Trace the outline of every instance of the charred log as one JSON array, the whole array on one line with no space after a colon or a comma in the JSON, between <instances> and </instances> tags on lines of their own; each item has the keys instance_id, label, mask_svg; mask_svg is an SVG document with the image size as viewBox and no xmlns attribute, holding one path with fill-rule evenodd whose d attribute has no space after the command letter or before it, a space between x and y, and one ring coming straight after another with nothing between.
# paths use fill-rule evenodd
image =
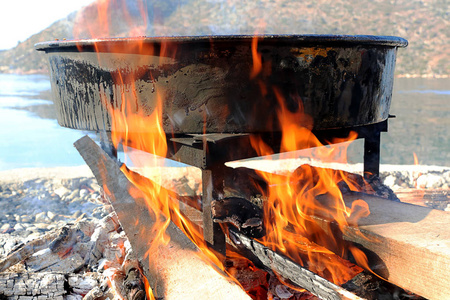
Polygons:
<instances>
[{"instance_id":1,"label":"charred log","mask_svg":"<svg viewBox=\"0 0 450 300\"><path fill-rule=\"evenodd\" d=\"M338 300L339 299L362 299L355 295L299 265L288 258L266 247L260 243L244 235L233 228L230 228L230 235L237 249L258 266L270 272L274 272L282 277L288 283L305 289L322 299Z\"/></svg>"},{"instance_id":2,"label":"charred log","mask_svg":"<svg viewBox=\"0 0 450 300\"><path fill-rule=\"evenodd\" d=\"M221 223L231 223L243 233L248 236L259 238L263 236L265 232L263 224L263 210L249 201L245 199L233 197L223 199L214 201L213 200L211 209L214 222Z\"/></svg>"}]
</instances>

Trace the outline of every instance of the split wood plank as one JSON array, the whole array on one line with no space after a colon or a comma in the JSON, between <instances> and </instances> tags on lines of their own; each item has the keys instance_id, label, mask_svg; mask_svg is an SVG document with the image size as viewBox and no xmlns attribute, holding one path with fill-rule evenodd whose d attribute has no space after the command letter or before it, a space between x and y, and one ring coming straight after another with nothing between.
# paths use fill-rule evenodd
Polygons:
<instances>
[{"instance_id":1,"label":"split wood plank","mask_svg":"<svg viewBox=\"0 0 450 300\"><path fill-rule=\"evenodd\" d=\"M171 239L169 243L152 248L153 251L149 251L152 241L156 238L155 233L152 229L155 217L149 213L144 200L144 194L135 187L125 176L121 171L116 161L107 156L87 135L75 142L75 146L91 169L98 182L104 189L114 208L136 254L140 258L143 269L149 283L153 290L154 296L158 298L162 297L167 300L174 299L251 299L236 283L214 269L200 258L198 249L171 221L166 231ZM133 189L133 196L129 193Z\"/></svg>"},{"instance_id":2,"label":"split wood plank","mask_svg":"<svg viewBox=\"0 0 450 300\"><path fill-rule=\"evenodd\" d=\"M396 194L401 201L407 203L423 206L430 207L435 209L446 210L450 210L450 189L426 189L410 188L408 189L403 189L396 191Z\"/></svg>"},{"instance_id":3,"label":"split wood plank","mask_svg":"<svg viewBox=\"0 0 450 300\"><path fill-rule=\"evenodd\" d=\"M229 230L238 249L242 253L250 256L255 263L264 265L267 271L272 271L295 284L309 291L321 299L334 300L345 300L349 299L356 300L363 299L331 282L304 268L288 258L268 248L259 242L244 235L234 228L230 226Z\"/></svg>"},{"instance_id":4,"label":"split wood plank","mask_svg":"<svg viewBox=\"0 0 450 300\"><path fill-rule=\"evenodd\" d=\"M347 206L351 208L353 200L362 199L368 204L371 214L366 218L361 219L357 226L349 226L341 238L356 243L364 248L372 269L391 282L405 289L430 299L449 299L450 291L450 239L450 213L404 203L391 201L377 196L360 193L347 193L343 195ZM323 222L323 229L333 227L325 216L316 216L319 224ZM337 234L338 230L332 233Z\"/></svg>"},{"instance_id":5,"label":"split wood plank","mask_svg":"<svg viewBox=\"0 0 450 300\"><path fill-rule=\"evenodd\" d=\"M391 201L374 196L359 194L353 194L343 196L347 206L351 207L352 202L358 199L364 200L368 205L370 212L368 217L360 219L357 226L348 226L341 238L361 246L368 256L372 269L387 280L405 289L429 299L450 299L450 213L419 206ZM322 223L328 221L321 219Z\"/></svg>"}]
</instances>

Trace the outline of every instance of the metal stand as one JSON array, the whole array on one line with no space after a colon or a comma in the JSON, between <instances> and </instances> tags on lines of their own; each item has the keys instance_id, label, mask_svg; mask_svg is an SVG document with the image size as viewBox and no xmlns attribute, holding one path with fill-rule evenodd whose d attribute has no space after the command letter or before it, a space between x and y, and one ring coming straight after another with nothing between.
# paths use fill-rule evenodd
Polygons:
<instances>
[{"instance_id":1,"label":"metal stand","mask_svg":"<svg viewBox=\"0 0 450 300\"><path fill-rule=\"evenodd\" d=\"M171 138L169 144L168 158L193 166L200 168L202 172L203 197L202 195L204 238L211 248L220 253L225 254L226 243L224 234L218 224L212 221L211 210L212 200L219 199L223 196L225 178L231 178L232 169L225 166L226 162L234 160L249 158L258 156L251 146L248 134L205 134L203 135L189 135L181 137ZM350 131L356 131L359 138L364 138L364 176L368 178L379 175L380 153L380 132L387 132L387 120L380 123L357 127L313 132L322 141L330 140L334 137L347 137ZM272 134L265 137L266 142L273 147L274 152L278 154L281 135Z\"/></svg>"},{"instance_id":2,"label":"metal stand","mask_svg":"<svg viewBox=\"0 0 450 300\"><path fill-rule=\"evenodd\" d=\"M226 243L224 234L219 224L213 222L211 212L211 204L214 199L219 199L223 197L224 183L224 179L233 170L225 166L225 162L235 160L254 157L255 153L249 145L248 134L206 134L204 135L193 135L185 137L170 139L168 158L193 166L200 168L202 171L202 178L203 194L202 198L203 216L203 226L204 238L211 248L220 253L225 254Z\"/></svg>"}]
</instances>

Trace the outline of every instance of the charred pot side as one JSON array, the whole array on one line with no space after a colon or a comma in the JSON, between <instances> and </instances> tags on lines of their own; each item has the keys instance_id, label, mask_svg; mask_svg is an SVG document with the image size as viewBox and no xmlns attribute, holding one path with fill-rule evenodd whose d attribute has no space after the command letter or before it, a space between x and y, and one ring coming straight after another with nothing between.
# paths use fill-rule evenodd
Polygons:
<instances>
[{"instance_id":1,"label":"charred pot side","mask_svg":"<svg viewBox=\"0 0 450 300\"><path fill-rule=\"evenodd\" d=\"M252 37L218 37L163 39L117 39L94 41L47 43L37 45L38 50L44 50L48 55L51 73L52 91L56 106L60 125L67 127L86 130L111 130L112 110L137 112L144 115L150 115L159 98L164 99L163 124L165 133L206 133L271 132L280 130L277 113L281 105L292 111L301 110L310 117L298 121L303 125L317 130L357 126L378 123L388 118L392 92L396 50L406 45L406 41L395 37L341 36L263 36L258 38L256 47ZM127 93L137 99L132 106L124 107L123 98L127 98ZM255 72L254 57L255 53L261 57L259 71ZM90 49L95 45L97 53Z\"/></svg>"}]
</instances>

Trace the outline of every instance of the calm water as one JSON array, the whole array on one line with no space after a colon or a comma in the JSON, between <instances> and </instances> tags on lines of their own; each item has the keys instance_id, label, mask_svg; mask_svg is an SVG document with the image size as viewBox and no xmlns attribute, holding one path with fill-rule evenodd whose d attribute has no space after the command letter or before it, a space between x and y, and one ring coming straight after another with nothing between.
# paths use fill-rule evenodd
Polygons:
<instances>
[{"instance_id":1,"label":"calm water","mask_svg":"<svg viewBox=\"0 0 450 300\"><path fill-rule=\"evenodd\" d=\"M42 94L50 89L49 77L37 75L24 76L0 74L0 170L4 170L16 168L66 166L82 165L84 163L72 143L85 134L83 132L60 127L55 119L43 118L33 111L42 112L42 116L53 116L52 110L52 103L47 95L43 100Z\"/></svg>"},{"instance_id":2,"label":"calm water","mask_svg":"<svg viewBox=\"0 0 450 300\"><path fill-rule=\"evenodd\" d=\"M10 75L0 74L0 170L28 167L43 167L80 165L84 163L73 145L74 141L87 133L76 130L59 127L54 117L54 112L48 91L51 87L47 77L39 75ZM382 133L382 163L397 164L413 164L413 151L417 154L420 164L450 166L450 92L448 79L396 79L395 84L391 113L398 117L389 121L389 133Z\"/></svg>"}]
</instances>

